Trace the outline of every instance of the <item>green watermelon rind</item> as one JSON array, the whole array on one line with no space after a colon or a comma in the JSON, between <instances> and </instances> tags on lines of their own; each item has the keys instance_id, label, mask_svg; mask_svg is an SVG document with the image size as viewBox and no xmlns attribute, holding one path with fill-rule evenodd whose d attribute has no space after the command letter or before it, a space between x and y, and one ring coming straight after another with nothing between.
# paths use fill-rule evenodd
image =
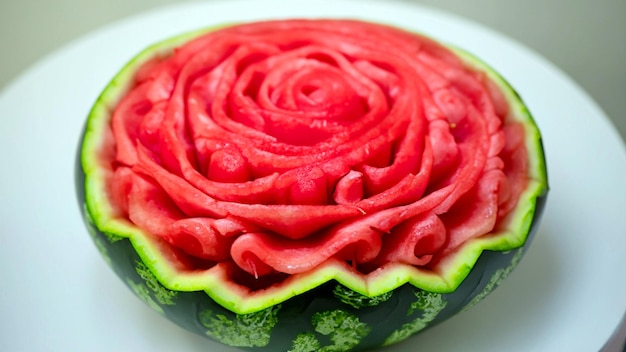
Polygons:
<instances>
[{"instance_id":1,"label":"green watermelon rind","mask_svg":"<svg viewBox=\"0 0 626 352\"><path fill-rule=\"evenodd\" d=\"M523 123L526 131L526 144L530 157L530 180L527 188L521 196L515 211L510 214L508 228L513 230L490 234L467 242L445 264L442 271L437 273L403 264L393 264L382 268L367 276L365 280L346 263L331 260L306 273L293 275L279 287L253 293L233 284L226 284L224 278L225 272L216 267L206 271L182 272L171 266L151 235L136 227L127 220L116 217L106 195L105 184L109 170L99 163L98 153L105 137L110 133L109 120L116 103L132 86L134 73L142 64L156 56L167 56L177 46L217 27L213 27L175 37L147 48L129 62L110 82L97 100L89 114L80 151L80 161L84 175L85 207L96 228L104 233L129 239L134 249L142 260L163 286L170 290L185 292L203 291L222 306L238 314L253 313L283 302L334 280L348 288L365 296L372 297L390 292L407 283L426 291L437 293L453 293L468 275L484 251L508 251L522 246L526 243L535 215L537 199L544 197L548 190L546 167L540 133L531 115L519 96L503 78L487 65L465 51L453 48L467 63L486 73L504 91L511 108L511 117Z\"/></svg>"},{"instance_id":2,"label":"green watermelon rind","mask_svg":"<svg viewBox=\"0 0 626 352\"><path fill-rule=\"evenodd\" d=\"M150 308L185 329L227 345L270 352L279 351L327 351L365 350L397 343L418 332L436 325L460 311L467 310L492 291L508 276L518 263L527 246L508 252L487 251L480 258L468 276L454 292L446 294L423 291L410 284L405 284L387 294L381 299L370 299L336 283L329 282L301 295L258 312L247 314L238 314L226 309L201 291L189 292L172 291L165 288L147 268L128 238L113 237L98 230L90 220L88 212L84 212L85 221L96 245L111 267L128 287ZM318 317L323 316L339 318L337 312L346 319L330 326L320 326ZM538 229L539 217L535 217L532 226L527 245ZM361 326L361 333L355 335L349 328L355 326ZM540 197L537 211L544 206L546 198ZM85 201L79 192L79 203ZM339 341L351 342L337 346ZM340 292L345 297L338 297L336 292Z\"/></svg>"}]
</instances>

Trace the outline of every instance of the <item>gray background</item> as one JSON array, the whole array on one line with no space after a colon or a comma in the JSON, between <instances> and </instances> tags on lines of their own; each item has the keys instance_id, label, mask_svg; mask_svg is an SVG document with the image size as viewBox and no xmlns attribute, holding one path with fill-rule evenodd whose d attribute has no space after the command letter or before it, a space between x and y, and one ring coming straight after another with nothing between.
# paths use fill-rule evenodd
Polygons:
<instances>
[{"instance_id":1,"label":"gray background","mask_svg":"<svg viewBox=\"0 0 626 352\"><path fill-rule=\"evenodd\" d=\"M615 124L623 139L626 137L626 0L499 0L395 0L425 5L459 15L494 29L534 50L557 66L577 82L600 106ZM22 72L52 51L56 50L87 33L121 19L164 5L182 1L170 0L0 0L0 90L5 87Z\"/></svg>"}]
</instances>

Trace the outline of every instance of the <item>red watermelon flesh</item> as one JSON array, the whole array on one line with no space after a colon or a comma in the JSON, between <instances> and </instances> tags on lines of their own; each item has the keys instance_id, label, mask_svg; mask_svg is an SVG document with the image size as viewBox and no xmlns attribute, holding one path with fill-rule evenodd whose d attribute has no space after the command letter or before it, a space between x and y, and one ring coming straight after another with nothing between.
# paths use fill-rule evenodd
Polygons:
<instances>
[{"instance_id":1,"label":"red watermelon flesh","mask_svg":"<svg viewBox=\"0 0 626 352\"><path fill-rule=\"evenodd\" d=\"M500 226L526 186L528 170L523 125L506 119L508 106L500 91L481 73L470 69L449 50L429 39L392 28L351 21L323 21L291 20L245 24L210 32L176 49L173 55L148 61L137 73L133 87L114 109L112 123L114 153L102 152L103 159L112 166L108 195L120 216L167 242L178 255L171 258L194 270L220 265L242 271L256 278L282 278L306 272L328 261L345 261L364 274L388 263L403 263L434 270L444 258L468 240L488 234Z\"/></svg>"}]
</instances>

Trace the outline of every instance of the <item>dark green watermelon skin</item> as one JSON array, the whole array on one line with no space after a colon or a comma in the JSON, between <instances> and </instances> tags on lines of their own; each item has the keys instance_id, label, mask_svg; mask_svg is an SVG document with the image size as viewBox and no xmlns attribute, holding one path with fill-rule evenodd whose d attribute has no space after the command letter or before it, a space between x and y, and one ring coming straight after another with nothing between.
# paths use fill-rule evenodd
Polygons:
<instances>
[{"instance_id":1,"label":"dark green watermelon skin","mask_svg":"<svg viewBox=\"0 0 626 352\"><path fill-rule=\"evenodd\" d=\"M237 315L219 305L204 292L177 292L169 290L156 281L138 255L128 239L109 235L100 231L91 221L85 206L84 174L80 165L80 151L76 166L76 188L79 205L87 227L97 248L114 271L135 294L154 309L184 329L229 345L248 345L238 347L243 350L274 351L308 351L304 349L293 349L293 340L305 336L318 343L310 351L368 350L397 342L417 332L433 326L470 307L496 287L513 269L534 237L545 205L547 194L538 197L532 225L525 246L508 252L485 251L467 277L455 292L442 294L424 292L409 284L397 288L387 299L374 306L356 307L339 300L334 293L339 283L331 282L273 307L271 312L252 313L275 317L275 326L268 325L259 333L259 326L248 326L256 333L248 339L235 341L213 338L206 333L220 324L227 326L237 320ZM333 332L316 330L312 322L317 312L341 311L342 315L351 317L362 329L354 341L333 346ZM419 295L444 304L434 307L418 303Z\"/></svg>"}]
</instances>

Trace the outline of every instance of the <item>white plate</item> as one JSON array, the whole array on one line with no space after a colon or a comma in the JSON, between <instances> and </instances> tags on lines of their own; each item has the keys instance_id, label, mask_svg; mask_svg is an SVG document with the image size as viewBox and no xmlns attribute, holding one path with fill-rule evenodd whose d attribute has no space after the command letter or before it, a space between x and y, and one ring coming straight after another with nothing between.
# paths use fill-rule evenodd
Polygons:
<instances>
[{"instance_id":1,"label":"white plate","mask_svg":"<svg viewBox=\"0 0 626 352\"><path fill-rule=\"evenodd\" d=\"M81 221L74 193L74 155L82 125L90 106L106 83L128 59L149 44L181 32L224 22L284 17L348 17L387 22L425 33L467 49L491 64L510 81L530 107L543 133L552 188L544 218L536 240L519 267L501 287L475 308L390 349L394 351L432 350L450 351L596 351L604 344L626 309L626 229L626 182L626 155L623 144L605 116L583 91L542 58L499 34L459 18L411 4L320 0L310 3L266 0L184 4L165 8L123 21L91 34L46 58L10 85L0 96L0 234L0 267L2 271L0 289L0 351L204 351L229 350L184 331L147 308L127 290L99 256Z\"/></svg>"}]
</instances>

